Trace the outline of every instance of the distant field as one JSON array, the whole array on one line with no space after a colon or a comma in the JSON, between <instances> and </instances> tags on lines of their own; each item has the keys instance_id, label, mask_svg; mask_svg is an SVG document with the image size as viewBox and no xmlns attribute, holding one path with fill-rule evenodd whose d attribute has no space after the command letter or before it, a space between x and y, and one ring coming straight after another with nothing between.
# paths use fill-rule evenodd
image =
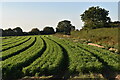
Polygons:
<instances>
[{"instance_id":1,"label":"distant field","mask_svg":"<svg viewBox=\"0 0 120 80\"><path fill-rule=\"evenodd\" d=\"M118 37L120 34L119 32L118 34L118 30L120 32L120 30L117 29L119 28L100 28L98 29L84 30L78 31L74 31L71 33L71 37L80 39L84 39L92 42L95 43L103 45L107 47L113 47L117 49L118 47L118 40L119 40Z\"/></svg>"},{"instance_id":2,"label":"distant field","mask_svg":"<svg viewBox=\"0 0 120 80\"><path fill-rule=\"evenodd\" d=\"M119 53L120 51L120 44L119 46L120 42L120 35L119 37L120 33L120 28L100 28L98 29L84 30L77 31L73 31L72 30L71 35L66 35L58 34L54 34L54 36L60 37L74 42L85 43L85 44L92 43L97 44L103 46L104 46L105 49L110 50L113 52L115 52Z\"/></svg>"},{"instance_id":3,"label":"distant field","mask_svg":"<svg viewBox=\"0 0 120 80\"><path fill-rule=\"evenodd\" d=\"M45 75L47 76L51 75L55 77L57 77L56 76L61 78L65 77L67 78L71 76L72 75L83 73L101 73L105 78L109 78L104 76L111 76L106 74L108 73L112 73L112 77L114 72L116 73L120 71L120 66L119 62L120 58L120 55L113 53L107 50L102 49L97 47L91 46L85 44L77 43L72 42L62 38L58 38L54 36L50 35L44 35L40 36L26 36L10 37L6 37L2 38L2 42L0 45L3 47L1 48L0 49L0 54L2 54L0 57L2 60L2 70L3 79L6 80L12 80L15 78L19 78L27 76L33 77L31 76L36 76L36 77ZM72 32L72 35L76 34L78 35L80 34L76 32ZM111 35L113 36L117 34L113 33ZM92 32L88 32L89 33L93 34L92 33ZM82 35L81 38L84 38ZM87 32L84 35L86 34L87 36ZM97 32L96 30L95 34ZM110 34L110 32L107 33ZM100 34L97 35L100 36ZM116 76L115 74L114 78Z\"/></svg>"}]
</instances>

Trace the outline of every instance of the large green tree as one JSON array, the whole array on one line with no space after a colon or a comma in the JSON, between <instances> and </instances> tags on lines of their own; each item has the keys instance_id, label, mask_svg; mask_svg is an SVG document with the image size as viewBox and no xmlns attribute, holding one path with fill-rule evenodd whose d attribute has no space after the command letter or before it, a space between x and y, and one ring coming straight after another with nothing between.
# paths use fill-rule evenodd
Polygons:
<instances>
[{"instance_id":1,"label":"large green tree","mask_svg":"<svg viewBox=\"0 0 120 80\"><path fill-rule=\"evenodd\" d=\"M81 18L84 23L84 28L88 28L91 29L89 28L93 29L96 28L105 27L109 26L110 18L109 16L108 18L109 11L105 10L104 8L100 8L99 6L95 7L91 7L87 10L85 10L85 11L82 15L81 13Z\"/></svg>"},{"instance_id":2,"label":"large green tree","mask_svg":"<svg viewBox=\"0 0 120 80\"><path fill-rule=\"evenodd\" d=\"M56 31L56 32L63 33L69 35L71 30L74 28L75 30L75 26L72 26L71 21L65 20L64 21L60 21L57 26Z\"/></svg>"}]
</instances>

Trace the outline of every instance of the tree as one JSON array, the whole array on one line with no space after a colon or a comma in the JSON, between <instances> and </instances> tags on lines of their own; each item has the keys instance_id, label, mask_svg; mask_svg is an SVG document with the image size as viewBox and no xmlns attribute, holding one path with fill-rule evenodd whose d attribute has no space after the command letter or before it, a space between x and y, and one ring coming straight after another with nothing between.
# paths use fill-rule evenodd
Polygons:
<instances>
[{"instance_id":1,"label":"tree","mask_svg":"<svg viewBox=\"0 0 120 80\"><path fill-rule=\"evenodd\" d=\"M19 27L14 28L13 31L17 34L15 35L19 36L23 35L23 30Z\"/></svg>"},{"instance_id":2,"label":"tree","mask_svg":"<svg viewBox=\"0 0 120 80\"><path fill-rule=\"evenodd\" d=\"M109 16L108 18L109 11L106 10L102 8L99 8L99 6L95 7L90 7L88 10L84 10L86 11L82 14L81 13L81 18L84 23L84 28L89 28L93 29L96 28L105 27L109 26L109 23L111 19L110 18Z\"/></svg>"},{"instance_id":3,"label":"tree","mask_svg":"<svg viewBox=\"0 0 120 80\"><path fill-rule=\"evenodd\" d=\"M56 29L56 32L63 33L69 35L71 30L73 27L70 21L66 20L59 22Z\"/></svg>"},{"instance_id":4,"label":"tree","mask_svg":"<svg viewBox=\"0 0 120 80\"><path fill-rule=\"evenodd\" d=\"M75 26L71 26L71 31L75 31Z\"/></svg>"},{"instance_id":5,"label":"tree","mask_svg":"<svg viewBox=\"0 0 120 80\"><path fill-rule=\"evenodd\" d=\"M53 28L54 27L45 27L43 30L44 34L54 34L55 32Z\"/></svg>"},{"instance_id":6,"label":"tree","mask_svg":"<svg viewBox=\"0 0 120 80\"><path fill-rule=\"evenodd\" d=\"M5 30L6 36L14 36L15 34L15 32L10 28L9 28Z\"/></svg>"},{"instance_id":7,"label":"tree","mask_svg":"<svg viewBox=\"0 0 120 80\"><path fill-rule=\"evenodd\" d=\"M110 27L120 27L120 21L113 21L115 22L110 22Z\"/></svg>"},{"instance_id":8,"label":"tree","mask_svg":"<svg viewBox=\"0 0 120 80\"><path fill-rule=\"evenodd\" d=\"M40 33L39 29L38 28L34 28L28 33L31 35L39 35Z\"/></svg>"},{"instance_id":9,"label":"tree","mask_svg":"<svg viewBox=\"0 0 120 80\"><path fill-rule=\"evenodd\" d=\"M0 28L0 38L2 35L3 31L4 30Z\"/></svg>"}]
</instances>

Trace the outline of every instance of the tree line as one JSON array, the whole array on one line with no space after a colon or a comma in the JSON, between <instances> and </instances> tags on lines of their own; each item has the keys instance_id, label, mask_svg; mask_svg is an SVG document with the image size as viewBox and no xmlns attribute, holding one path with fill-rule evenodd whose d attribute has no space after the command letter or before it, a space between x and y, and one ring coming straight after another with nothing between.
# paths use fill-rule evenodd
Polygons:
<instances>
[{"instance_id":1,"label":"tree line","mask_svg":"<svg viewBox=\"0 0 120 80\"><path fill-rule=\"evenodd\" d=\"M0 34L3 34L0 36L18 36L31 35L46 35L58 33L62 33L68 35L70 35L70 32L73 30L75 30L75 26L72 26L71 21L65 20L64 21L60 21L57 26L56 28L56 32L53 28L53 27L46 26L48 27L46 27L42 30L41 31L37 28L33 28L31 31L27 32L23 32L23 30L19 27L15 27L17 28L11 29L11 28L3 30L4 29L0 29Z\"/></svg>"},{"instance_id":2,"label":"tree line","mask_svg":"<svg viewBox=\"0 0 120 80\"><path fill-rule=\"evenodd\" d=\"M116 27L120 27L120 21L116 21L112 22L110 17L108 17L109 11L108 11L103 8L98 7L100 6L93 7L95 6L91 7L87 10L85 10L83 14L79 15L81 16L81 20L84 22L84 26L82 27L82 31L83 29L86 30L101 28ZM0 34L2 34L2 36L15 36L30 35L47 35L56 33L60 33L68 35L70 35L70 32L75 30L75 25L74 27L71 23L71 21L67 20L62 20L64 21L60 21L57 26L56 29L56 31L54 31L53 27L48 27L50 26L45 27L41 32L38 28L33 28L31 31L27 32L23 32L23 30L19 27L15 27L17 28L11 29L11 28L3 30L4 29L0 29Z\"/></svg>"}]
</instances>

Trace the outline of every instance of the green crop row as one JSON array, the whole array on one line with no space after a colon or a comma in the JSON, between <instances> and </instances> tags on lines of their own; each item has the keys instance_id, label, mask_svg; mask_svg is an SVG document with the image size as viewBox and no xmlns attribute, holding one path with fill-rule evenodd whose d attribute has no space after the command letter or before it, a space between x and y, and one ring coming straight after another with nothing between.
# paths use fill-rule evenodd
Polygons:
<instances>
[{"instance_id":1,"label":"green crop row","mask_svg":"<svg viewBox=\"0 0 120 80\"><path fill-rule=\"evenodd\" d=\"M30 39L30 37L22 37L22 38L18 40L13 43L9 44L5 46L2 46L2 49L0 49L2 51L6 50L15 46L17 46L21 44L22 44Z\"/></svg>"},{"instance_id":2,"label":"green crop row","mask_svg":"<svg viewBox=\"0 0 120 80\"><path fill-rule=\"evenodd\" d=\"M59 43L60 44L67 50L69 58L69 67L68 67L70 72L73 72L71 73L76 72L87 72L91 71L96 72L100 72L103 67L102 63L98 61L98 59L92 55L90 55L92 54L78 47L73 43L67 41L66 43L66 40L58 39L60 38L51 37L51 39L52 39Z\"/></svg>"},{"instance_id":3,"label":"green crop row","mask_svg":"<svg viewBox=\"0 0 120 80\"><path fill-rule=\"evenodd\" d=\"M2 38L2 44L0 44L1 45L5 43L13 41L13 40L18 38L20 37L17 37L13 36L15 37L12 36L10 37L6 37Z\"/></svg>"},{"instance_id":4,"label":"green crop row","mask_svg":"<svg viewBox=\"0 0 120 80\"><path fill-rule=\"evenodd\" d=\"M24 43L20 45L9 49L1 52L0 51L0 55L1 53L2 55L0 58L2 57L3 61L4 60L8 58L17 54L18 53L23 51L30 46L35 42L35 38L33 36L31 39Z\"/></svg>"},{"instance_id":5,"label":"green crop row","mask_svg":"<svg viewBox=\"0 0 120 80\"><path fill-rule=\"evenodd\" d=\"M50 74L48 75L52 74L56 74L61 70L62 64L61 66L61 62L63 59L63 54L62 50L60 46L54 42L48 39L44 38L42 39L44 39L46 43L46 47L47 47L45 51L42 55L42 56L35 60L32 64L28 66L23 69L24 74L28 76L36 76L37 75L38 76L44 74L48 74L46 75Z\"/></svg>"},{"instance_id":6,"label":"green crop row","mask_svg":"<svg viewBox=\"0 0 120 80\"><path fill-rule=\"evenodd\" d=\"M65 43L67 43L67 41L69 45L71 43L77 47L79 47L83 49L85 51L87 51L94 55L97 59L98 57L100 62L101 60L102 62L104 65L104 66L108 67L112 70L116 71L120 71L120 55L114 53L104 49L92 46L91 46L84 44L76 43L76 44L73 42L69 42L71 41L64 40ZM77 48L76 50L78 50Z\"/></svg>"},{"instance_id":7,"label":"green crop row","mask_svg":"<svg viewBox=\"0 0 120 80\"><path fill-rule=\"evenodd\" d=\"M3 79L9 80L13 80L13 78L17 78L25 76L32 76L51 75L55 75L62 72L62 70L66 70L66 69L71 73L73 74L76 73L100 72L106 68L104 67L107 67L112 70L119 71L120 71L120 66L119 59L120 61L120 56L116 54L106 50L92 46L91 46L84 44L76 43L60 38L59 38L52 36L46 35L48 36L29 36L25 38L25 36L24 36L19 39L20 37L15 37L19 40L13 41L17 42L11 45L8 46L11 48L2 52L0 52L0 55L2 55L0 58L3 58L3 61L1 61L2 65L2 69ZM11 40L13 39L11 38L10 38ZM15 46L13 47L11 47L11 46Z\"/></svg>"},{"instance_id":8,"label":"green crop row","mask_svg":"<svg viewBox=\"0 0 120 80\"><path fill-rule=\"evenodd\" d=\"M17 55L9 58L2 62L2 69L3 79L11 79L12 76L12 79L18 77L22 76L23 75L21 71L23 67L25 67L32 63L36 58L42 54L42 51L44 47L44 43L42 39L39 38L41 37L35 37L37 38L33 37L31 38L34 40L35 39L36 40L34 44L34 45L31 46L31 47ZM30 42L31 44L32 42L32 41Z\"/></svg>"},{"instance_id":9,"label":"green crop row","mask_svg":"<svg viewBox=\"0 0 120 80\"><path fill-rule=\"evenodd\" d=\"M105 64L109 66L111 70L120 71L120 55L110 52L110 51L99 48L93 46L83 45L79 44L79 46L83 47L84 49L88 50L96 55L106 63L108 64Z\"/></svg>"},{"instance_id":10,"label":"green crop row","mask_svg":"<svg viewBox=\"0 0 120 80\"><path fill-rule=\"evenodd\" d=\"M21 38L25 38L23 37L14 37L10 39L9 38L7 42L4 42L4 40L2 40L2 44L0 45L5 46L11 44L21 39Z\"/></svg>"}]
</instances>

